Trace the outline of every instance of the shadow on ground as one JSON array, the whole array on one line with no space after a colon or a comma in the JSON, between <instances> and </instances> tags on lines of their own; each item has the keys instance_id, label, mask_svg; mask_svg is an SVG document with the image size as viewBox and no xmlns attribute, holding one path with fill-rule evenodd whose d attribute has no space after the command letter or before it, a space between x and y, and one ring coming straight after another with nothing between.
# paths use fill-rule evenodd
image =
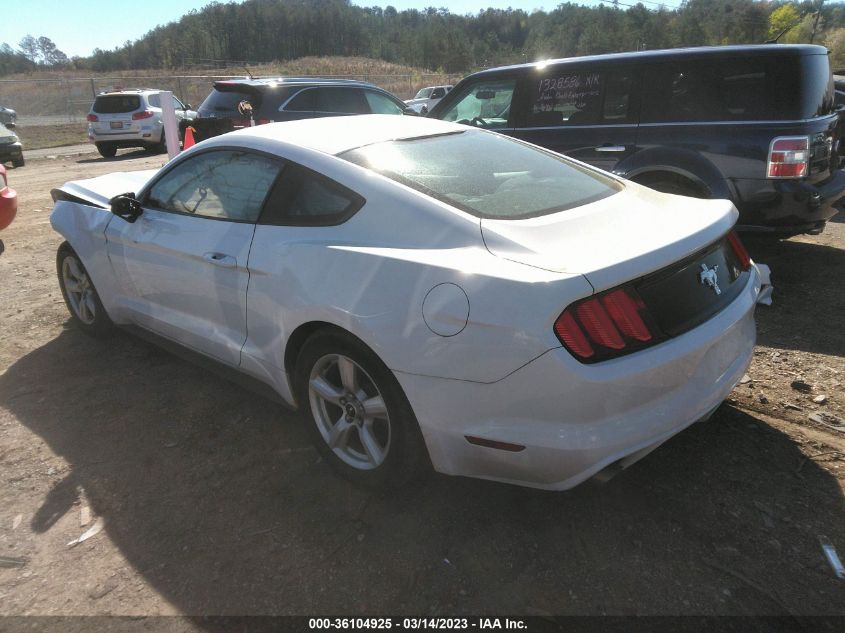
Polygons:
<instances>
[{"instance_id":1,"label":"shadow on ground","mask_svg":"<svg viewBox=\"0 0 845 633\"><path fill-rule=\"evenodd\" d=\"M840 356L845 356L845 329L840 325L845 309L845 294L840 290L845 270L845 250L824 245L791 240L777 240L773 238L742 236L753 259L771 267L774 288L773 305L769 307L761 306L757 311L758 343L771 347Z\"/></svg>"},{"instance_id":2,"label":"shadow on ground","mask_svg":"<svg viewBox=\"0 0 845 633\"><path fill-rule=\"evenodd\" d=\"M0 378L0 402L70 464L70 475L47 494L31 525L36 532L44 532L70 508L78 486L83 487L94 512L105 518L108 534L139 575L186 614L488 613L619 614L668 613L800 614L845 613L845 591L821 557L818 534L845 543L845 507L838 482L813 462L807 462L789 437L726 405L709 422L695 425L605 486L586 485L567 493L547 493L492 483L433 475L396 495L380 496L357 489L334 475L310 447L296 417L276 404L125 333L101 343L71 329L13 364Z\"/></svg>"},{"instance_id":3,"label":"shadow on ground","mask_svg":"<svg viewBox=\"0 0 845 633\"><path fill-rule=\"evenodd\" d=\"M80 159L76 162L80 164L110 162L117 162L140 158L147 156L155 155L155 153L147 151L143 149L132 149L129 151L124 151L118 150L118 154L114 157L107 158L98 156L95 158L88 158ZM166 154L164 156L166 159Z\"/></svg>"}]
</instances>

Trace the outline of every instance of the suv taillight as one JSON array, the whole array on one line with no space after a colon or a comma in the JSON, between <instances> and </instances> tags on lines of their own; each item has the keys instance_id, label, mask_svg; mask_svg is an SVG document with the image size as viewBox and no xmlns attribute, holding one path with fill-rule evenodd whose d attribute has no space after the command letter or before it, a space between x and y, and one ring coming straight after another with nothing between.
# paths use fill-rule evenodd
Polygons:
<instances>
[{"instance_id":1,"label":"suv taillight","mask_svg":"<svg viewBox=\"0 0 845 633\"><path fill-rule=\"evenodd\" d=\"M140 120L149 118L153 116L154 112L151 110L145 110L140 112L136 112L132 114L132 120Z\"/></svg>"},{"instance_id":2,"label":"suv taillight","mask_svg":"<svg viewBox=\"0 0 845 633\"><path fill-rule=\"evenodd\" d=\"M97 115L92 113L87 115L87 121L90 122L96 122L99 120L98 119Z\"/></svg>"},{"instance_id":3,"label":"suv taillight","mask_svg":"<svg viewBox=\"0 0 845 633\"><path fill-rule=\"evenodd\" d=\"M808 175L810 155L809 144L809 137L802 136L800 137L777 137L771 142L767 165L767 177L773 179L802 178Z\"/></svg>"},{"instance_id":4,"label":"suv taillight","mask_svg":"<svg viewBox=\"0 0 845 633\"><path fill-rule=\"evenodd\" d=\"M554 330L557 337L570 352L583 362L593 362L623 355L654 344L665 338L649 324L653 322L643 301L631 286L623 286L577 302L567 307L555 321Z\"/></svg>"}]
</instances>

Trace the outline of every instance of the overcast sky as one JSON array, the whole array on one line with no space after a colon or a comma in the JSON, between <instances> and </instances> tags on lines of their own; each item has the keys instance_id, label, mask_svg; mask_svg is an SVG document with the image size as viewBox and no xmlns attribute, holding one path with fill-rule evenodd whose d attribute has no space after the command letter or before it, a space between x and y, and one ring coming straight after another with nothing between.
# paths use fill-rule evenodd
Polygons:
<instances>
[{"instance_id":1,"label":"overcast sky","mask_svg":"<svg viewBox=\"0 0 845 633\"><path fill-rule=\"evenodd\" d=\"M158 25L173 21L193 9L199 9L208 4L209 0L0 0L0 43L7 43L15 48L26 34L49 37L68 56L88 56L95 48L112 49L129 40L136 40ZM513 1L501 0L396 0L389 2L353 0L358 6L393 6L400 10L408 8L424 8L430 6L448 6L452 13L474 13L484 8L521 8L528 11L535 9L552 9L559 2L542 0ZM583 0L583 4L596 4L598 0Z\"/></svg>"}]
</instances>

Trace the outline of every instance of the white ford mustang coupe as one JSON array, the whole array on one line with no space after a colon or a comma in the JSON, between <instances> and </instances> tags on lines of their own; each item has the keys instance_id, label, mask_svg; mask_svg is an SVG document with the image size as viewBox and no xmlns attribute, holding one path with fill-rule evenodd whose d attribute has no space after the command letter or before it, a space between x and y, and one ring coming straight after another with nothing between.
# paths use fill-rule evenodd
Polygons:
<instances>
[{"instance_id":1,"label":"white ford mustang coupe","mask_svg":"<svg viewBox=\"0 0 845 633\"><path fill-rule=\"evenodd\" d=\"M65 239L56 256L59 281L73 320L86 332L103 335L115 324L137 325L261 380L302 412L319 451L338 471L361 484L382 487L397 486L430 463L437 471L558 490L631 464L692 423L706 418L725 398L749 365L755 340L753 312L760 289L760 275L731 229L738 215L730 202L692 199L662 194L544 150L494 133L429 119L372 115L298 121L250 128L201 142L157 171L122 173L68 183L54 192L53 226Z\"/></svg>"}]
</instances>

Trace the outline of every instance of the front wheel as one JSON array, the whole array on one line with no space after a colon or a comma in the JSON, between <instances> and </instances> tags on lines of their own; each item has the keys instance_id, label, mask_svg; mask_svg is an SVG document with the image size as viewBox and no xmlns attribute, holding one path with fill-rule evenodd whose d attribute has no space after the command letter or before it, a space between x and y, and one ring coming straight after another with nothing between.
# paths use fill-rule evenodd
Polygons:
<instances>
[{"instance_id":1,"label":"front wheel","mask_svg":"<svg viewBox=\"0 0 845 633\"><path fill-rule=\"evenodd\" d=\"M60 288L64 299L73 320L83 331L93 336L102 337L107 335L111 332L113 325L85 268L75 251L65 242L59 248L57 255L57 270Z\"/></svg>"},{"instance_id":2,"label":"front wheel","mask_svg":"<svg viewBox=\"0 0 845 633\"><path fill-rule=\"evenodd\" d=\"M20 168L25 166L25 161L22 155L21 157L12 160L12 166L16 168Z\"/></svg>"},{"instance_id":3,"label":"front wheel","mask_svg":"<svg viewBox=\"0 0 845 633\"><path fill-rule=\"evenodd\" d=\"M425 447L415 416L394 375L371 350L350 336L334 332L323 332L314 336L305 344L298 357L296 368L297 399L305 416L309 432L319 452L339 473L356 483L377 489L388 489L400 486L419 474L427 462Z\"/></svg>"}]
</instances>

